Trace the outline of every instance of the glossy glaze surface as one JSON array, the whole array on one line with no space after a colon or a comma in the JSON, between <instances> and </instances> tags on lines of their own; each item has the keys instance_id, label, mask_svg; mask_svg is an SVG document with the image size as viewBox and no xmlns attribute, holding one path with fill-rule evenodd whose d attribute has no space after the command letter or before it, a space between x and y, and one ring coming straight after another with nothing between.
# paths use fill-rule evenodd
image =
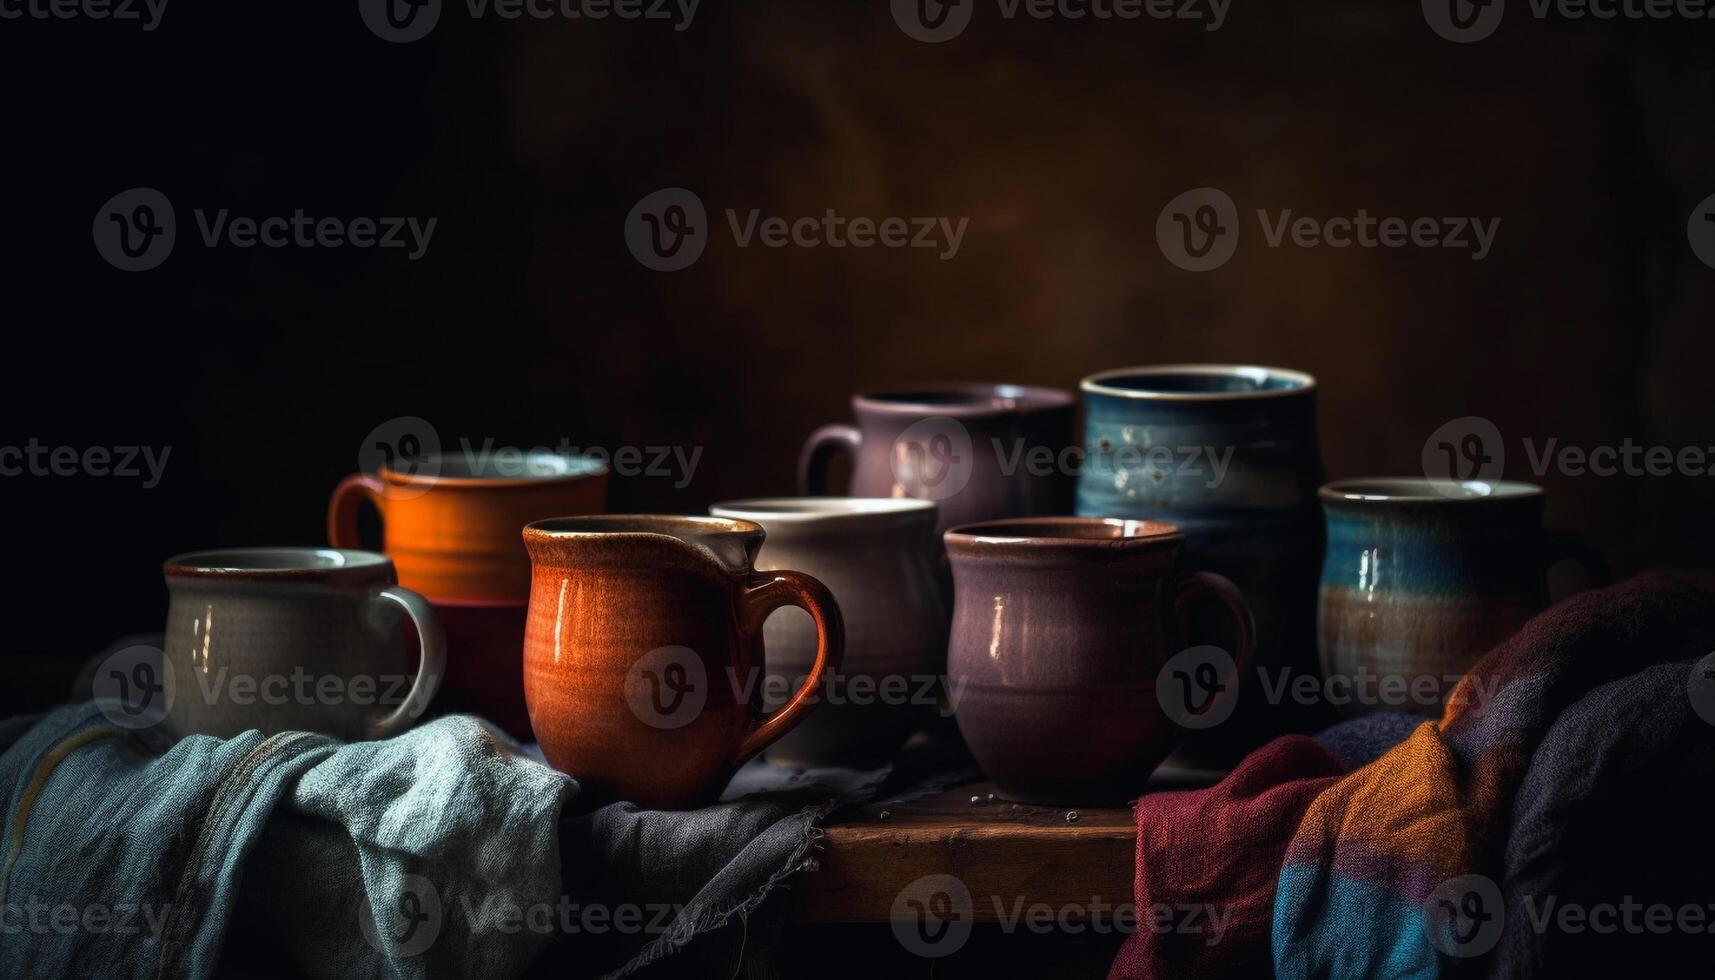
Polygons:
<instances>
[{"instance_id":1,"label":"glossy glaze surface","mask_svg":"<svg viewBox=\"0 0 1715 980\"><path fill-rule=\"evenodd\" d=\"M1316 677L1315 611L1322 524L1315 493L1323 478L1316 423L1315 379L1306 373L1278 368L1238 365L1159 365L1103 371L1083 380L1085 461L1077 485L1077 514L1167 521L1179 527L1186 537L1185 560L1189 566L1214 571L1234 581L1252 604L1258 625L1257 667L1272 674ZM1269 705L1253 670L1232 718L1216 729L1195 733L1184 748L1188 759L1207 764L1229 764L1282 731L1315 731L1328 720L1324 710L1292 703Z\"/></svg>"},{"instance_id":2,"label":"glossy glaze surface","mask_svg":"<svg viewBox=\"0 0 1715 980\"><path fill-rule=\"evenodd\" d=\"M937 534L956 524L1003 517L1066 514L1072 509L1073 477L1069 470L1011 465L1035 448L1057 457L1074 444L1075 397L1068 391L1041 387L971 383L938 383L902 390L857 395L851 400L857 425L829 425L811 435L800 458L800 492L815 495L829 493L827 471L835 452L849 452L853 458L848 493L856 497L903 497L934 500L939 506Z\"/></svg>"},{"instance_id":3,"label":"glossy glaze surface","mask_svg":"<svg viewBox=\"0 0 1715 980\"><path fill-rule=\"evenodd\" d=\"M1395 709L1439 717L1441 700L1413 695L1401 685L1432 685L1443 697L1471 664L1548 605L1546 570L1552 562L1568 557L1586 562L1592 581L1606 579L1599 560L1570 536L1546 533L1541 526L1545 498L1541 488L1527 483L1470 481L1438 487L1426 479L1370 478L1329 483L1320 494L1327 521L1327 546L1321 577L1318 621L1321 664L1326 676L1347 679L1394 678L1395 691L1341 705L1349 715Z\"/></svg>"},{"instance_id":4,"label":"glossy glaze surface","mask_svg":"<svg viewBox=\"0 0 1715 980\"><path fill-rule=\"evenodd\" d=\"M529 593L530 564L518 535L527 523L555 516L600 513L605 509L607 468L595 459L554 454L534 454L523 465L508 468L491 459L479 465L454 455L421 460L410 474L383 468L378 476L352 475L335 489L328 506L328 536L334 547L358 548L357 511L364 500L380 511L383 527L383 551L396 562L402 584L437 600L523 602Z\"/></svg>"},{"instance_id":5,"label":"glossy glaze surface","mask_svg":"<svg viewBox=\"0 0 1715 980\"><path fill-rule=\"evenodd\" d=\"M1149 773L1164 759L1180 733L1158 700L1157 681L1165 662L1194 642L1178 612L1181 603L1199 594L1225 604L1234 624L1236 670L1243 671L1249 658L1252 618L1236 588L1216 575L1180 575L1177 562L1185 539L1173 526L1157 522L1073 518L1043 519L968 524L945 534L956 591L948 675L959 727L974 755L1008 799L1070 805L1121 801L1142 791Z\"/></svg>"},{"instance_id":6,"label":"glossy glaze surface","mask_svg":"<svg viewBox=\"0 0 1715 980\"><path fill-rule=\"evenodd\" d=\"M170 599L162 652L172 671L174 690L166 720L176 734L204 733L226 738L253 728L269 734L293 730L325 732L350 741L384 737L411 725L435 694L445 667L444 640L436 617L426 599L397 585L394 566L386 557L372 552L303 548L260 548L196 552L169 559L163 568ZM413 669L405 640L407 616L419 638L418 666Z\"/></svg>"},{"instance_id":7,"label":"glossy glaze surface","mask_svg":"<svg viewBox=\"0 0 1715 980\"><path fill-rule=\"evenodd\" d=\"M594 799L626 799L648 808L684 809L713 802L738 766L796 725L816 705L800 695L766 717L750 702L744 678L760 675L765 665L763 623L776 608L794 604L810 613L820 642L808 690L842 662L844 636L839 607L823 585L802 572L754 570L765 532L755 523L722 519L644 515L566 518L533 523L522 532L534 567L524 648L525 691L531 724L549 763L577 778Z\"/></svg>"},{"instance_id":8,"label":"glossy glaze surface","mask_svg":"<svg viewBox=\"0 0 1715 980\"><path fill-rule=\"evenodd\" d=\"M842 613L846 637L844 667L824 682L819 709L767 751L769 759L788 764L865 766L886 760L936 707L934 700L945 668L948 613L936 577L936 505L929 501L877 498L803 497L727 501L710 508L716 516L754 521L767 533L756 564L759 569L793 568L808 572L830 589ZM817 640L810 617L787 610L771 617L764 629L770 692L794 690L814 662Z\"/></svg>"}]
</instances>

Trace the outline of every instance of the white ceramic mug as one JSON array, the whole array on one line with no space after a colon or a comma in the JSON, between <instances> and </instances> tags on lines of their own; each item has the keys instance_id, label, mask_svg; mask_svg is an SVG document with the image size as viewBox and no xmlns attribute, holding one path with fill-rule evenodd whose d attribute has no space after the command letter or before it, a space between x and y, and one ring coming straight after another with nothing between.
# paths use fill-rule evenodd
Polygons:
<instances>
[{"instance_id":1,"label":"white ceramic mug","mask_svg":"<svg viewBox=\"0 0 1715 980\"><path fill-rule=\"evenodd\" d=\"M432 607L420 594L399 587L392 561L379 553L341 549L281 547L202 551L175 556L163 565L171 600L163 648L166 682L171 684L165 717L175 734L205 733L227 738L253 728L268 734L297 730L322 732L349 740L382 738L404 730L428 707L445 670L445 639ZM420 644L420 662L412 673L401 623L408 615Z\"/></svg>"},{"instance_id":2,"label":"white ceramic mug","mask_svg":"<svg viewBox=\"0 0 1715 980\"><path fill-rule=\"evenodd\" d=\"M767 751L770 759L788 763L863 765L888 758L936 708L945 669L949 616L937 579L936 503L903 498L801 497L734 500L713 505L712 515L760 523L767 533L755 566L760 570L794 568L816 577L833 593L845 619L846 651L843 668L826 676L818 693L823 705ZM814 660L817 638L808 616L785 610L770 618L764 628L768 678L762 692L765 705L796 690Z\"/></svg>"}]
</instances>

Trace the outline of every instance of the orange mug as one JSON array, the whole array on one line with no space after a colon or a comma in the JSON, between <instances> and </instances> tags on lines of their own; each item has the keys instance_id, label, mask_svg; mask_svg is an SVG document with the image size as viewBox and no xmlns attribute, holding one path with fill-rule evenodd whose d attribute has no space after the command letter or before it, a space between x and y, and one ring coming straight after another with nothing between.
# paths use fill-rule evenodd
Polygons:
<instances>
[{"instance_id":1,"label":"orange mug","mask_svg":"<svg viewBox=\"0 0 1715 980\"><path fill-rule=\"evenodd\" d=\"M401 585L440 602L524 602L530 591L530 563L518 535L527 523L556 515L598 513L605 509L607 466L592 457L534 452L508 456L495 453L480 459L453 453L414 460L408 472L383 467L377 477L359 473L345 478L334 491L327 512L328 538L335 548L358 548L358 509L366 499L380 512L383 523L383 551L394 561Z\"/></svg>"},{"instance_id":2,"label":"orange mug","mask_svg":"<svg viewBox=\"0 0 1715 980\"><path fill-rule=\"evenodd\" d=\"M578 779L592 799L624 799L652 809L684 809L713 802L741 764L790 730L815 706L825 672L838 672L843 659L844 627L838 606L824 584L805 573L787 570L756 571L754 563L765 533L751 521L707 517L595 516L536 521L522 532L534 566L524 649L524 687L532 727L549 763ZM807 610L817 631L816 652L804 684L777 712L762 714L749 696L766 677L763 624L782 605Z\"/></svg>"}]
</instances>

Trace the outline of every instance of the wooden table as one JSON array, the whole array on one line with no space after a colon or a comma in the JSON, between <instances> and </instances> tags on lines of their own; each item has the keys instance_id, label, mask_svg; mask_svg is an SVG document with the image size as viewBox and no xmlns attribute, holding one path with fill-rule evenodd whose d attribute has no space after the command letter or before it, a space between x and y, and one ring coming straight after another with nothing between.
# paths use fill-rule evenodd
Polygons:
<instances>
[{"instance_id":1,"label":"wooden table","mask_svg":"<svg viewBox=\"0 0 1715 980\"><path fill-rule=\"evenodd\" d=\"M995 789L987 783L976 783L911 802L870 806L828 827L817 870L804 875L794 889L793 919L804 923L888 922L896 898L914 881L927 875L948 874L958 877L971 892L976 922L998 922L996 900L1006 909L1019 900L1051 904L1131 901L1136 833L1129 809L1049 807L1008 803L990 796Z\"/></svg>"}]
</instances>

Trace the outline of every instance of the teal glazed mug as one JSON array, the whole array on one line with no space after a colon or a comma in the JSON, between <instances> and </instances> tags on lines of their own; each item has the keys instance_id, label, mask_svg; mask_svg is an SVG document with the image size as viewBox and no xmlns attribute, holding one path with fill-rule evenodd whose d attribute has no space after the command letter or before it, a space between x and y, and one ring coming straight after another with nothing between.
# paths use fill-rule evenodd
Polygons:
<instances>
[{"instance_id":1,"label":"teal glazed mug","mask_svg":"<svg viewBox=\"0 0 1715 980\"><path fill-rule=\"evenodd\" d=\"M1547 570L1566 559L1582 565L1593 587L1607 584L1608 570L1599 555L1572 532L1543 530L1544 490L1533 484L1508 481L1453 481L1416 478L1363 478L1330 483L1319 491L1327 522L1327 543L1321 578L1318 621L1324 688L1345 714L1401 710L1439 718L1445 697L1473 663L1549 605Z\"/></svg>"},{"instance_id":2,"label":"teal glazed mug","mask_svg":"<svg viewBox=\"0 0 1715 980\"><path fill-rule=\"evenodd\" d=\"M1085 415L1084 460L1078 478L1076 511L1078 515L1168 522L1182 530L1186 564L1230 578L1251 603L1257 625L1254 671L1248 671L1232 717L1223 725L1191 734L1179 751L1183 762L1202 765L1230 764L1279 733L1319 730L1331 714L1323 706L1268 702L1262 676L1316 677L1315 608L1322 525L1315 492L1323 481L1316 422L1316 381L1309 373L1273 367L1191 364L1123 368L1096 373L1081 382ZM1200 620L1198 633L1230 648L1227 623Z\"/></svg>"}]
</instances>

